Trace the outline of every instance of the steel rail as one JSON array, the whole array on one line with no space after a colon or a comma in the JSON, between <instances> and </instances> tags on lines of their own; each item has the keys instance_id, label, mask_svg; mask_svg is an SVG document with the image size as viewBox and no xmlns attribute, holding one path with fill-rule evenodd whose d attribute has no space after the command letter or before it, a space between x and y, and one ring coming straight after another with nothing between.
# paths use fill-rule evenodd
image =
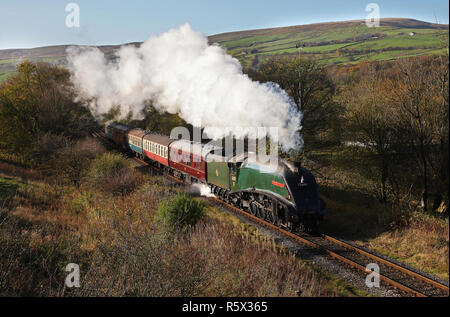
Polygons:
<instances>
[{"instance_id":1,"label":"steel rail","mask_svg":"<svg viewBox=\"0 0 450 317\"><path fill-rule=\"evenodd\" d=\"M328 235L323 235L324 238L333 243L337 244L371 258L377 261L394 268L398 270L415 278L419 279L440 289L441 289L449 295L449 286L442 284L423 275L413 271L409 269L387 260L381 257L361 249L355 246L350 244Z\"/></svg>"}]
</instances>

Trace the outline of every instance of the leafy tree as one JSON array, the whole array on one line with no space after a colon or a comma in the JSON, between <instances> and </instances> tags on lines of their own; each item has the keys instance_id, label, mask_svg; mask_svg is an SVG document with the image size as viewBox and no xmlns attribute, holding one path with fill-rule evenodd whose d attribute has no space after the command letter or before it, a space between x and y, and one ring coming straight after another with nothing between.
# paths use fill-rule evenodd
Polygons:
<instances>
[{"instance_id":1,"label":"leafy tree","mask_svg":"<svg viewBox=\"0 0 450 317\"><path fill-rule=\"evenodd\" d=\"M401 60L396 64L394 76L390 82L392 94L389 95L397 105L399 110L397 113L399 125L402 132L403 143L412 149L417 162L417 167L421 174L422 191L422 202L424 211L429 211L429 197L432 190L448 191L448 126L449 120L448 77L448 57L439 58L425 57L424 58L408 59ZM436 187L436 182L440 183L440 189ZM435 184L432 189L430 184ZM436 156L439 151L440 155Z\"/></svg>"},{"instance_id":2,"label":"leafy tree","mask_svg":"<svg viewBox=\"0 0 450 317\"><path fill-rule=\"evenodd\" d=\"M325 69L316 62L312 60L288 57L273 57L264 63L257 71L250 74L254 79L263 82L275 82L291 96L299 109L303 113L302 134L305 140L306 150L322 145L325 142L335 142L339 139L338 118L339 111L338 106L333 100L333 96L335 88Z\"/></svg>"},{"instance_id":3,"label":"leafy tree","mask_svg":"<svg viewBox=\"0 0 450 317\"><path fill-rule=\"evenodd\" d=\"M26 61L17 66L17 73L0 86L0 137L1 147L9 151L23 155L28 155L32 152L34 143L47 133L63 135L72 138L76 138L86 135L96 124L88 109L82 105L75 102L71 89L69 72L64 69L44 63L33 63Z\"/></svg>"},{"instance_id":4,"label":"leafy tree","mask_svg":"<svg viewBox=\"0 0 450 317\"><path fill-rule=\"evenodd\" d=\"M421 194L423 211L430 210L430 197L433 193L435 197L434 210L441 204L442 200L448 200L449 175L448 170L449 159L448 152L449 136L448 58L443 57L423 57L404 59L391 63L368 63L361 65L361 71L357 78L342 89L338 100L346 106L345 119L346 140L361 143L365 148L375 155L377 167L380 173L381 195L382 200L387 200L386 184L388 180L397 197L401 191L414 189L415 193Z\"/></svg>"},{"instance_id":5,"label":"leafy tree","mask_svg":"<svg viewBox=\"0 0 450 317\"><path fill-rule=\"evenodd\" d=\"M396 148L397 140L396 122L394 121L396 108L387 100L385 95L386 91L383 77L375 70L372 66L362 80L352 87L342 92L338 99L346 106L345 118L346 120L346 140L355 142L367 149L375 155L375 161L378 166L380 174L380 200L386 203L387 197L387 183L392 165L392 158Z\"/></svg>"}]
</instances>

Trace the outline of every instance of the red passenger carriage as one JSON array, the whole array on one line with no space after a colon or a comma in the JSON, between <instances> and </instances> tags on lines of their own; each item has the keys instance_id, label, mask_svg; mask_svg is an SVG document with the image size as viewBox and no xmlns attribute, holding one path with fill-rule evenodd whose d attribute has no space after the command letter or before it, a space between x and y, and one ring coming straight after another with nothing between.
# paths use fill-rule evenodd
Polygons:
<instances>
[{"instance_id":1,"label":"red passenger carriage","mask_svg":"<svg viewBox=\"0 0 450 317\"><path fill-rule=\"evenodd\" d=\"M181 176L189 181L189 182L194 181L206 182L206 163L205 159L207 155L213 151L222 149L219 147L215 147L208 145L204 145L186 140L178 140L170 144L169 149L169 166L177 171L174 172L180 174L175 176Z\"/></svg>"}]
</instances>

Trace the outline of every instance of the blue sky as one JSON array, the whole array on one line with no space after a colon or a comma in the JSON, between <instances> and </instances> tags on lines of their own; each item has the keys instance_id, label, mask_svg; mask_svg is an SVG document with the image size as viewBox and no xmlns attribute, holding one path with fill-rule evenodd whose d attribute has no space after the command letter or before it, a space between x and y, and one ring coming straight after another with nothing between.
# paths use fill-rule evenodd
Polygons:
<instances>
[{"instance_id":1,"label":"blue sky","mask_svg":"<svg viewBox=\"0 0 450 317\"><path fill-rule=\"evenodd\" d=\"M127 1L112 0L0 0L0 49L13 48L24 48L63 44L85 44L89 45L116 44L146 40L150 35L159 33L188 21L195 29L209 35L225 32L249 29L357 19L364 19L367 14L365 10L367 3L374 2L379 5L382 17L404 17L433 22L436 16L440 23L449 24L449 0L369 0L365 1L357 0L214 0L134 0ZM67 14L64 7L71 2L77 3L80 8L80 28L67 28L65 22Z\"/></svg>"}]
</instances>

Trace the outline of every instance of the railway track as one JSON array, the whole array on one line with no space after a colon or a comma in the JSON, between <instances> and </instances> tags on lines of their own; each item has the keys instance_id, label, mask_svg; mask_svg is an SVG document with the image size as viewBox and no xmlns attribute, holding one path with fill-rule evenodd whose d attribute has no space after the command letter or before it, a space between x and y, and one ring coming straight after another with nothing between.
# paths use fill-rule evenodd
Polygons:
<instances>
[{"instance_id":1,"label":"railway track","mask_svg":"<svg viewBox=\"0 0 450 317\"><path fill-rule=\"evenodd\" d=\"M297 233L291 232L270 223L234 206L218 198L206 198L215 203L221 204L232 211L252 220L269 229L277 232L301 244L306 245L367 274L372 273L366 269L368 264L376 264L380 268L379 275L380 280L396 288L410 296L421 297L440 297L449 296L449 287L445 285L411 269L349 243L328 235L315 236L303 233ZM93 132L93 136L110 142L102 132ZM155 168L149 164L133 156L134 161L141 165ZM176 178L169 175L166 175L178 183L184 183Z\"/></svg>"},{"instance_id":2,"label":"railway track","mask_svg":"<svg viewBox=\"0 0 450 317\"><path fill-rule=\"evenodd\" d=\"M356 269L364 272L368 274L373 272L366 270L367 265L373 263L378 265L380 269L380 280L414 297L441 297L450 295L448 286L440 283L430 278L405 267L343 241L327 235L315 236L303 233L299 234L288 231L263 220L216 198L210 198L215 201L240 214L270 229L278 232L300 243L307 245L336 259Z\"/></svg>"}]
</instances>

